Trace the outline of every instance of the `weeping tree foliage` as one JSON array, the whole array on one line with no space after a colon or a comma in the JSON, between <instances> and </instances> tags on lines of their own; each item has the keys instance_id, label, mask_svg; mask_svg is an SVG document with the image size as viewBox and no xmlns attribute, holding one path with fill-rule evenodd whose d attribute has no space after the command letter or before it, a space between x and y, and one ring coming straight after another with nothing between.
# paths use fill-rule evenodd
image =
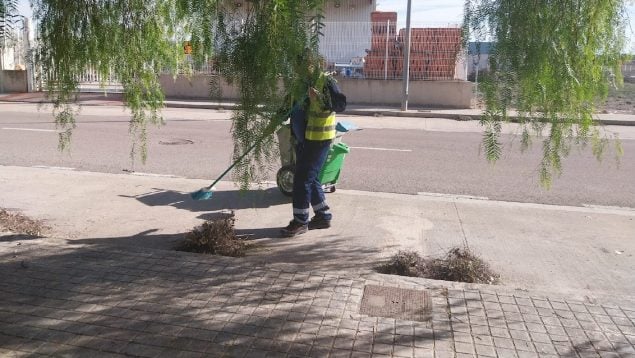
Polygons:
<instances>
[{"instance_id":1,"label":"weeping tree foliage","mask_svg":"<svg viewBox=\"0 0 635 358\"><path fill-rule=\"evenodd\" d=\"M91 66L104 78L113 75L123 84L125 103L131 110L130 132L133 137L132 158L139 154L143 161L146 157L146 130L148 123L159 124L162 120L159 110L162 106L163 97L158 76L163 68L175 68L181 59L176 34L179 10L174 3L159 1L109 1L87 0L72 1L58 0L34 0L34 16L39 22L39 46L36 53L36 61L42 68L40 75L53 101L56 124L64 131L60 133L60 149L65 149L69 145L72 131L75 127L75 116L77 109L74 104L79 77Z\"/></svg>"},{"instance_id":2,"label":"weeping tree foliage","mask_svg":"<svg viewBox=\"0 0 635 358\"><path fill-rule=\"evenodd\" d=\"M164 98L159 81L160 73L175 73L206 61L213 61L228 82L237 84L242 98L233 115L234 159L255 143L259 143L232 173L244 189L252 182L262 180L264 170L272 161L275 151L272 134L282 118L286 116L293 99L300 99L306 71L307 53L317 54L323 21L322 9L326 0L252 0L237 8L234 1L210 0L33 0L35 17L39 22L39 46L36 57L48 92L53 101L56 124L63 130L60 135L60 149L68 149L78 107L74 106L79 77L91 66L104 78L114 76L123 84L125 102L131 111L130 132L133 144L130 157L145 161L147 154L147 124L162 124L161 110ZM182 45L187 40L192 44L194 64L186 62Z\"/></svg>"},{"instance_id":3,"label":"weeping tree foliage","mask_svg":"<svg viewBox=\"0 0 635 358\"><path fill-rule=\"evenodd\" d=\"M485 129L483 143L487 159L493 162L501 157L501 123L509 118L511 109L516 110L522 124L522 148L526 149L531 143L532 134L546 134L542 143L543 157L540 167L540 178L543 185L550 186L553 176L561 174L563 158L567 156L574 145L591 145L594 154L599 160L610 140L594 126L593 111L607 98L609 86L620 86L623 79L620 69L625 38L626 2L620 0L467 0L465 8L465 38L473 37L494 42L494 49L490 57L490 73L481 86L486 108L481 121ZM616 137L616 154L621 155L621 147Z\"/></svg>"},{"instance_id":4,"label":"weeping tree foliage","mask_svg":"<svg viewBox=\"0 0 635 358\"><path fill-rule=\"evenodd\" d=\"M45 84L53 101L56 122L61 130L60 149L68 147L75 122L77 107L73 105L79 76L92 66L103 78L114 76L123 84L125 102L131 111L130 132L132 139L131 157L145 161L147 154L147 124L162 124L161 110L164 100L159 81L159 74L187 70L192 64L185 61L182 46L186 39L192 44L194 65L211 60L219 70L223 78L237 86L241 97L238 108L233 113L234 159L256 143L255 150L233 171L234 177L245 189L250 182L259 181L276 152L272 135L278 121L286 116L292 100L300 100L305 92L308 59L316 56L324 22L322 11L327 0L251 0L236 8L234 0L32 0L35 16L38 21L39 45L35 56ZM544 156L540 172L542 182L547 185L562 169L562 160L575 144L591 144L595 155L600 157L608 141L593 125L592 111L606 96L609 85L620 85L620 54L624 41L625 0L466 0L465 37L490 38L496 42L495 52L491 57L491 74L482 87L487 108L482 122L485 127L484 146L489 160L496 161L501 155L501 123L508 118L511 108L519 112L523 123L523 147L529 146L532 133L549 132L543 143Z\"/></svg>"},{"instance_id":5,"label":"weeping tree foliage","mask_svg":"<svg viewBox=\"0 0 635 358\"><path fill-rule=\"evenodd\" d=\"M274 160L277 153L272 137L274 131L281 121L288 117L293 100L302 100L306 93L306 80L318 73L309 73L309 65L318 54L319 41L324 27L322 10L324 5L324 0L289 0L267 1L253 1L246 17L242 17L240 26L236 26L239 19L226 17L227 11L220 11L215 34L215 38L218 43L217 61L223 77L228 81L237 85L241 98L238 109L234 112L232 133L234 142L234 158L238 157L256 142L259 143L248 159L235 169L233 174L243 189L247 187L249 182L258 182L264 179L265 170Z\"/></svg>"}]
</instances>

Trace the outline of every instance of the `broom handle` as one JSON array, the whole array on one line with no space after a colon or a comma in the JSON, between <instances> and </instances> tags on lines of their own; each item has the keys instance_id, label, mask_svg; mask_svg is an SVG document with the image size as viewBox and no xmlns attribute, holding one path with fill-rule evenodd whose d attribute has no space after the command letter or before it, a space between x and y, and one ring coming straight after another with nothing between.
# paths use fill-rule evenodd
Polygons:
<instances>
[{"instance_id":1,"label":"broom handle","mask_svg":"<svg viewBox=\"0 0 635 358\"><path fill-rule=\"evenodd\" d=\"M210 185L206 188L211 189L215 185L228 173L243 159L258 145L270 134L266 133L262 136L251 146L238 158ZM273 128L274 130L285 120L290 116L292 109L286 113L286 115L281 117L277 122Z\"/></svg>"},{"instance_id":2,"label":"broom handle","mask_svg":"<svg viewBox=\"0 0 635 358\"><path fill-rule=\"evenodd\" d=\"M250 147L225 170L212 184L208 186L208 189L210 189L215 185L229 172L260 143L267 136L263 136L260 138Z\"/></svg>"}]
</instances>

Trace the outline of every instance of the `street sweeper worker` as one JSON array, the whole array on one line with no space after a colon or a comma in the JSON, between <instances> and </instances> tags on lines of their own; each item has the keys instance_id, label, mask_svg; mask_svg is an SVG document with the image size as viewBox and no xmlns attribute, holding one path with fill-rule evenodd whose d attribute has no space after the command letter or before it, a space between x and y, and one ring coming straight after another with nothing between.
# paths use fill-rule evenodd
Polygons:
<instances>
[{"instance_id":1,"label":"street sweeper worker","mask_svg":"<svg viewBox=\"0 0 635 358\"><path fill-rule=\"evenodd\" d=\"M291 120L292 133L296 140L296 159L293 188L293 218L287 226L280 231L284 237L291 237L302 234L313 229L325 229L331 226L332 215L326 202L322 185L317 178L326 160L332 140L336 137L336 128L335 113L328 107L327 75L322 69L322 61L309 50L305 50L303 57L298 60L298 65L303 63L308 67L295 70L304 77L305 99L295 103L290 116ZM309 220L311 206L315 215Z\"/></svg>"}]
</instances>

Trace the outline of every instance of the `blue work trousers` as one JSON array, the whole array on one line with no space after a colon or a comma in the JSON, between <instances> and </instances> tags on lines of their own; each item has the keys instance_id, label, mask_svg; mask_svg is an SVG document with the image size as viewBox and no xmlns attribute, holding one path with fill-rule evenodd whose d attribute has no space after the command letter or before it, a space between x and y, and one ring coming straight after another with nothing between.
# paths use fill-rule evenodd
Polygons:
<instances>
[{"instance_id":1,"label":"blue work trousers","mask_svg":"<svg viewBox=\"0 0 635 358\"><path fill-rule=\"evenodd\" d=\"M296 146L296 163L293 188L293 215L295 220L301 223L308 223L310 213L309 206L311 206L316 215L321 215L327 220L331 220L332 216L326 203L322 184L318 181L318 176L326 160L330 148L331 140L319 141L305 140Z\"/></svg>"}]
</instances>

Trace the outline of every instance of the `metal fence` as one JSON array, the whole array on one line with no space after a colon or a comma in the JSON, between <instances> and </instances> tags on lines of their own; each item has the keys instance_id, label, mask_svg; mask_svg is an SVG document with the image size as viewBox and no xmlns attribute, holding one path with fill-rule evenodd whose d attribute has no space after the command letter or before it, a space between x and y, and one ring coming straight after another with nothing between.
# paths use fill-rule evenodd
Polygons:
<instances>
[{"instance_id":1,"label":"metal fence","mask_svg":"<svg viewBox=\"0 0 635 358\"><path fill-rule=\"evenodd\" d=\"M79 84L78 90L81 92L100 91L111 92L119 92L123 90L123 87L118 79L112 71L111 69L105 76L96 70L94 66L89 66L83 74L79 76L78 80Z\"/></svg>"},{"instance_id":2,"label":"metal fence","mask_svg":"<svg viewBox=\"0 0 635 358\"><path fill-rule=\"evenodd\" d=\"M398 29L395 13L381 13L385 14L395 14L393 18L383 17L371 22L325 22L324 35L320 43L320 53L325 58L328 70L334 72L339 76L362 79L380 79L384 80L401 79L403 75L405 38L405 28ZM410 80L441 80L466 79L465 52L462 46L461 30L458 25L422 25L416 25L411 28ZM186 58L184 68L179 69L178 74L218 74L212 59L196 66L191 60Z\"/></svg>"},{"instance_id":3,"label":"metal fence","mask_svg":"<svg viewBox=\"0 0 635 358\"><path fill-rule=\"evenodd\" d=\"M387 80L398 80L403 78L405 39L405 29L398 25L395 13L373 13L373 21L365 22L325 22L324 35L320 44L320 52L326 61L328 70L342 77L358 79ZM461 29L458 25L450 24L436 25L414 24L411 30L410 81L467 79L466 52L462 47ZM79 77L80 91L103 90L116 92L123 89L113 73L103 77L93 67L89 67L84 74ZM178 74L199 75L212 75L220 73L212 58L200 64L195 64L189 55L186 55L185 63L177 72Z\"/></svg>"},{"instance_id":4,"label":"metal fence","mask_svg":"<svg viewBox=\"0 0 635 358\"><path fill-rule=\"evenodd\" d=\"M390 80L403 78L406 32L404 28L398 29L396 16L391 17L391 13L384 13L384 17L368 23L350 23L342 22L326 24L325 37L321 44L320 51L326 59L330 70L334 71L341 76L354 78ZM465 79L464 58L465 52L462 47L462 30L457 26L439 26L434 27L413 26L411 30L410 63L410 80L440 80Z\"/></svg>"},{"instance_id":5,"label":"metal fence","mask_svg":"<svg viewBox=\"0 0 635 358\"><path fill-rule=\"evenodd\" d=\"M29 33L30 25L27 19L23 18L15 24L15 28L11 30L5 38L0 39L0 70L25 70L27 66L27 53L30 46Z\"/></svg>"}]
</instances>

